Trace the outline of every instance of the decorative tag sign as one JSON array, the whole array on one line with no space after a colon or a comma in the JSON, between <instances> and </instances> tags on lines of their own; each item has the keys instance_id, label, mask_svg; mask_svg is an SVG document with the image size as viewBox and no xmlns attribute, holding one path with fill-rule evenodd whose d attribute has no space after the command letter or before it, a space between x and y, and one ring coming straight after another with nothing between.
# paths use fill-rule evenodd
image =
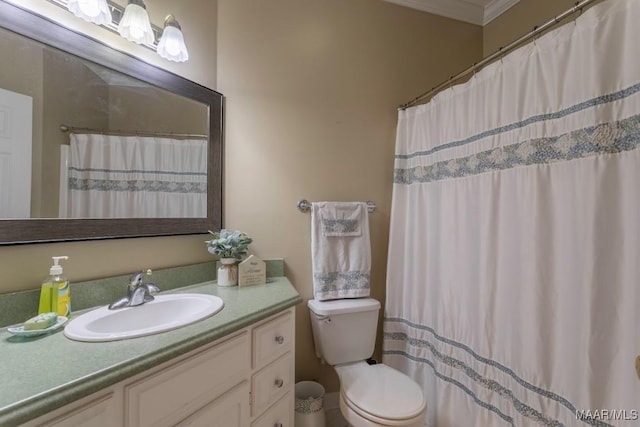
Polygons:
<instances>
[{"instance_id":1,"label":"decorative tag sign","mask_svg":"<svg viewBox=\"0 0 640 427\"><path fill-rule=\"evenodd\" d=\"M250 255L249 257L238 265L238 282L239 286L246 286L262 284L266 283L266 263L254 255Z\"/></svg>"}]
</instances>

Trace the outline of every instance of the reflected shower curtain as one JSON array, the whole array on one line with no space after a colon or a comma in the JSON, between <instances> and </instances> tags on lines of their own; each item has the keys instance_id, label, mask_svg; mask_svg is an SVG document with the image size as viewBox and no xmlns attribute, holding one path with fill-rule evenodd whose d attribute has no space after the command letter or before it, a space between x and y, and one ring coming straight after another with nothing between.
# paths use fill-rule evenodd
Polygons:
<instances>
[{"instance_id":1,"label":"reflected shower curtain","mask_svg":"<svg viewBox=\"0 0 640 427\"><path fill-rule=\"evenodd\" d=\"M635 358L640 352L640 108L640 54L639 47L640 0L610 0L593 7L577 18L482 70L468 82L441 93L427 104L399 112L384 325L383 361L422 383L428 402L428 425L437 427L640 425L640 382L635 371Z\"/></svg>"},{"instance_id":2,"label":"reflected shower curtain","mask_svg":"<svg viewBox=\"0 0 640 427\"><path fill-rule=\"evenodd\" d=\"M171 218L206 217L207 197L207 140L130 136L119 136L99 134L70 134L70 154L68 172L68 193L67 218Z\"/></svg>"}]
</instances>

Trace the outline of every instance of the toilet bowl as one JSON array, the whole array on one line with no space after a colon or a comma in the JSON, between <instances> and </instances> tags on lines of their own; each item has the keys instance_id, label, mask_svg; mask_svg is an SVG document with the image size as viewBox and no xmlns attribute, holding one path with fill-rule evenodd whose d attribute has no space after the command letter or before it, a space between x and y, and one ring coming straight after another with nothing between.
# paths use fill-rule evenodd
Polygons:
<instances>
[{"instance_id":1,"label":"toilet bowl","mask_svg":"<svg viewBox=\"0 0 640 427\"><path fill-rule=\"evenodd\" d=\"M371 298L326 301L309 300L308 304L310 311L316 354L323 361L333 366L337 373L340 381L340 409L345 419L354 427L420 427L424 426L427 404L420 386L408 376L384 364L370 364L365 361L372 355L374 348L378 313L381 303Z\"/></svg>"},{"instance_id":2,"label":"toilet bowl","mask_svg":"<svg viewBox=\"0 0 640 427\"><path fill-rule=\"evenodd\" d=\"M418 385L406 375L384 364L370 365L365 362L358 362L353 364L340 365L335 367L340 380L340 407L344 417L353 427L374 427L385 426L420 427L424 426L426 409L426 403L422 391Z\"/></svg>"}]
</instances>

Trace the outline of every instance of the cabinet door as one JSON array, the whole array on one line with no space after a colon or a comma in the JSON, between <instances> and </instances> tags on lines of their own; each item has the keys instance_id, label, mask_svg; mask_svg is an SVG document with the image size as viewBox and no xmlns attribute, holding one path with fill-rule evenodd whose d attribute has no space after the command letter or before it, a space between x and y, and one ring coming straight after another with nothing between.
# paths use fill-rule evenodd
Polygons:
<instances>
[{"instance_id":1,"label":"cabinet door","mask_svg":"<svg viewBox=\"0 0 640 427\"><path fill-rule=\"evenodd\" d=\"M83 427L87 426L96 427L115 427L121 425L121 417L116 409L115 401L113 392L80 405L76 403L67 406L64 410L65 414L48 421L39 422L39 419L27 424L29 426L34 425L50 427ZM44 417L51 417L49 415Z\"/></svg>"},{"instance_id":2,"label":"cabinet door","mask_svg":"<svg viewBox=\"0 0 640 427\"><path fill-rule=\"evenodd\" d=\"M186 419L176 425L178 427L245 427L248 425L249 389L248 381L245 381L213 401Z\"/></svg>"},{"instance_id":3,"label":"cabinet door","mask_svg":"<svg viewBox=\"0 0 640 427\"><path fill-rule=\"evenodd\" d=\"M147 376L132 384L125 386L125 401L127 417L127 427L154 427L173 426L178 421L192 414L217 397L221 395L247 377L250 370L250 343L248 334L245 332L189 357L166 368L160 372Z\"/></svg>"}]
</instances>

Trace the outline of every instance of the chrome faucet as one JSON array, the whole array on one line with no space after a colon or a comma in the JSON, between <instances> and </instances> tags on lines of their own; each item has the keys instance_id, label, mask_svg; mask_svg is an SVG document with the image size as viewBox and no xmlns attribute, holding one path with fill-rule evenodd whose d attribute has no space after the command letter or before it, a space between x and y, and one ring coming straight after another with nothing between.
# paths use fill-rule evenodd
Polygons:
<instances>
[{"instance_id":1,"label":"chrome faucet","mask_svg":"<svg viewBox=\"0 0 640 427\"><path fill-rule=\"evenodd\" d=\"M141 272L137 273L131 276L128 288L127 296L123 297L108 306L109 310L113 310L128 307L138 306L154 300L153 295L161 290L153 283L144 283L144 275L151 275L151 270L147 270L147 273Z\"/></svg>"}]
</instances>

